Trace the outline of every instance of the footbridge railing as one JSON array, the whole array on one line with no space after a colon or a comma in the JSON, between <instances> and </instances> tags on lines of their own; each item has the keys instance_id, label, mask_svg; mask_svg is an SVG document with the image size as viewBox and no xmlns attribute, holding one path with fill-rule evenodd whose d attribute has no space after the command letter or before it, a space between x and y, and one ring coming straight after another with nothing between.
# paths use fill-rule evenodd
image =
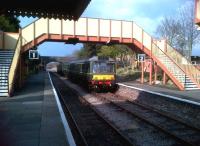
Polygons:
<instances>
[{"instance_id":1,"label":"footbridge railing","mask_svg":"<svg viewBox=\"0 0 200 146\"><path fill-rule=\"evenodd\" d=\"M200 86L200 70L194 66L191 62L192 61L190 61L183 56L172 47L168 44L167 43L166 54L176 62L181 69L182 67L182 70L190 76L194 81L195 82Z\"/></svg>"},{"instance_id":2,"label":"footbridge railing","mask_svg":"<svg viewBox=\"0 0 200 146\"><path fill-rule=\"evenodd\" d=\"M112 40L116 40L120 43L132 43L136 44L139 48L152 57L159 57L156 53L161 52L165 52L162 48L158 47L154 42L152 37L147 33L139 26L135 22L129 21L113 20L107 19L85 18L81 18L77 21L64 20L54 19L42 18L37 20L31 24L22 29L22 34L23 40L27 40L22 42L22 47L27 45L30 49L31 46L37 45L38 41L37 39L46 34L46 40L55 39L59 41L66 41L70 38L77 38L81 42L103 42ZM191 64L191 66L187 65L187 67L183 65L173 57L174 53L168 44L167 52L163 54L174 61L174 66L182 72L186 73L192 76L195 80L194 81L199 84L199 80L195 77L198 72ZM181 89L185 88L181 83L177 83L177 80L169 71L168 74L175 83ZM167 68L160 62L161 68ZM179 59L183 60L185 59L175 56ZM153 52L152 48L156 48Z\"/></svg>"},{"instance_id":3,"label":"footbridge railing","mask_svg":"<svg viewBox=\"0 0 200 146\"><path fill-rule=\"evenodd\" d=\"M8 86L9 90L7 91L9 91L9 95L11 95L13 91L15 78L17 73L16 74L17 70L17 67L19 63L20 56L22 43L21 34L19 34L19 37L16 44L15 51L12 62L10 66L9 72L8 75L8 84L9 82Z\"/></svg>"}]
</instances>

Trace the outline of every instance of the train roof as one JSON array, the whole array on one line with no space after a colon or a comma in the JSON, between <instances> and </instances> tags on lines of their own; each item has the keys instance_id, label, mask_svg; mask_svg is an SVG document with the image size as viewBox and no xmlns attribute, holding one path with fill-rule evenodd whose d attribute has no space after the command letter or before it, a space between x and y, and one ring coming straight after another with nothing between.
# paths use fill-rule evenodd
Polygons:
<instances>
[{"instance_id":1,"label":"train roof","mask_svg":"<svg viewBox=\"0 0 200 146\"><path fill-rule=\"evenodd\" d=\"M79 63L88 62L101 61L107 61L114 62L115 60L109 57L103 57L97 56L93 56L93 57L85 59L77 60L72 61L68 63Z\"/></svg>"},{"instance_id":2,"label":"train roof","mask_svg":"<svg viewBox=\"0 0 200 146\"><path fill-rule=\"evenodd\" d=\"M47 65L59 65L61 63L59 62L55 62L53 61L46 64Z\"/></svg>"}]
</instances>

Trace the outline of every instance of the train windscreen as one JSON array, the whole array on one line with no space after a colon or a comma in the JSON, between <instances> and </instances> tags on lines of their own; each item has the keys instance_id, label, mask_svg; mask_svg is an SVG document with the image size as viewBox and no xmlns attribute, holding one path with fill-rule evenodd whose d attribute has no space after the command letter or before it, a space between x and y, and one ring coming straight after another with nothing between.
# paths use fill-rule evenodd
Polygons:
<instances>
[{"instance_id":1,"label":"train windscreen","mask_svg":"<svg viewBox=\"0 0 200 146\"><path fill-rule=\"evenodd\" d=\"M114 63L100 62L94 62L92 66L92 72L95 73L114 73L115 71L115 64Z\"/></svg>"}]
</instances>

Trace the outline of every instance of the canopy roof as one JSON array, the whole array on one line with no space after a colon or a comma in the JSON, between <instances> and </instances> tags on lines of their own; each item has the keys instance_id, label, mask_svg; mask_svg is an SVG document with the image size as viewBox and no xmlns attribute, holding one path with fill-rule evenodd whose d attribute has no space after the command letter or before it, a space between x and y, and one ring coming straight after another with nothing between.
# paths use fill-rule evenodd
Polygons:
<instances>
[{"instance_id":1,"label":"canopy roof","mask_svg":"<svg viewBox=\"0 0 200 146\"><path fill-rule=\"evenodd\" d=\"M16 0L14 1L8 0L5 2L10 3L10 6L3 6L7 8L0 8L0 15L4 14L5 15L27 16L30 17L30 16L35 17L42 17L47 18L45 17L52 18L57 18L70 19L77 20L81 15L88 5L91 0L65 0L47 1L42 2L47 4L43 5L41 0Z\"/></svg>"}]
</instances>

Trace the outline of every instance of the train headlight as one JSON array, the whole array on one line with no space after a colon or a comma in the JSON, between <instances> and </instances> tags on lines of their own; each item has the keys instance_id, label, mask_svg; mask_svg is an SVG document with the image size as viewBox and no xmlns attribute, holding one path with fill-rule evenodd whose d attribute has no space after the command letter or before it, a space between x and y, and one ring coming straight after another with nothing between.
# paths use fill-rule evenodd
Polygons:
<instances>
[{"instance_id":1,"label":"train headlight","mask_svg":"<svg viewBox=\"0 0 200 146\"><path fill-rule=\"evenodd\" d=\"M112 75L111 80L114 80L114 77Z\"/></svg>"}]
</instances>

